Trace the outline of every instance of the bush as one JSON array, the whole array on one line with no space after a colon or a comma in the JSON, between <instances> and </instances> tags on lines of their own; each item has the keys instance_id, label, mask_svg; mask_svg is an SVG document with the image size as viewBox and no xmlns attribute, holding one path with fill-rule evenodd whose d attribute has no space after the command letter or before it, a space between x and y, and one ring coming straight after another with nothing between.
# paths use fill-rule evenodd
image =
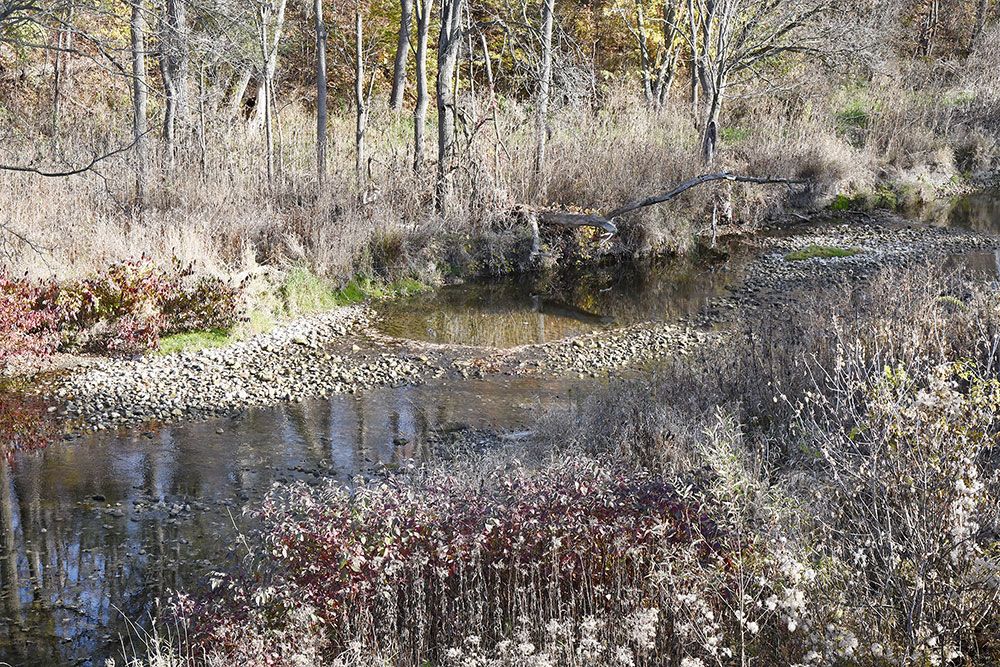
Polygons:
<instances>
[{"instance_id":1,"label":"bush","mask_svg":"<svg viewBox=\"0 0 1000 667\"><path fill-rule=\"evenodd\" d=\"M13 358L26 355L44 355L53 351L56 345L55 326L56 319L45 299L45 287L32 284L25 280L14 278L0 270L0 372L4 369Z\"/></svg>"},{"instance_id":2,"label":"bush","mask_svg":"<svg viewBox=\"0 0 1000 667\"><path fill-rule=\"evenodd\" d=\"M104 271L58 287L55 291L54 301L64 344L93 352L107 352L113 354L135 354L155 349L161 335L209 330L224 330L234 326L238 317L240 290L215 277L206 276L194 277L192 269L175 264L169 271L162 270L145 261L117 263Z\"/></svg>"},{"instance_id":3,"label":"bush","mask_svg":"<svg viewBox=\"0 0 1000 667\"><path fill-rule=\"evenodd\" d=\"M515 626L541 646L546 626L577 622L585 618L647 617L647 627L637 641L632 628L612 624L593 635L603 644L650 656L669 639L657 636L669 612L654 572L675 553L724 575L730 546L701 503L683 496L671 485L636 468L576 457L535 468L505 462L457 472L443 468L362 485L352 491L335 482L318 489L296 484L270 497L256 515L263 525L259 535L266 548L252 568L263 577L236 577L217 589L217 596L197 611L195 633L205 651L224 653L231 663L293 664L293 655L322 638L318 653L329 656L348 651L360 639L366 656L392 655L398 665L438 664L474 633L485 648L511 638ZM267 646L267 659L245 653L251 645Z\"/></svg>"},{"instance_id":4,"label":"bush","mask_svg":"<svg viewBox=\"0 0 1000 667\"><path fill-rule=\"evenodd\" d=\"M811 414L803 423L817 459L816 478L818 498L814 504L816 560L825 559L836 573L836 591L851 601L858 633L868 646L881 646L887 655L911 664L948 664L975 651L982 637L996 637L1000 566L996 543L1000 502L996 486L995 436L1000 405L1000 380L983 376L974 363L947 363L914 375L899 366L873 372L866 366L849 362L831 374L829 398L818 395L806 407Z\"/></svg>"}]
</instances>

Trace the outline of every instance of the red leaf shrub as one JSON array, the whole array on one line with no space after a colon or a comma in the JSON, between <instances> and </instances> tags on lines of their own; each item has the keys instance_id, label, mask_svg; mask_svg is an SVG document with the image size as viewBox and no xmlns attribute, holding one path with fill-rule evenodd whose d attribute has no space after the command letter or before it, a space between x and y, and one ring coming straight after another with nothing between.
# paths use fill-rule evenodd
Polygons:
<instances>
[{"instance_id":1,"label":"red leaf shrub","mask_svg":"<svg viewBox=\"0 0 1000 667\"><path fill-rule=\"evenodd\" d=\"M12 358L25 355L44 355L53 351L56 343L54 313L44 304L45 287L22 279L17 279L0 270L0 371L4 368Z\"/></svg>"},{"instance_id":2,"label":"red leaf shrub","mask_svg":"<svg viewBox=\"0 0 1000 667\"><path fill-rule=\"evenodd\" d=\"M175 276L171 282L171 287L160 301L160 309L165 317L165 334L198 331L227 329L233 326L238 318L241 289L233 287L221 279L211 276L201 276L186 283L184 272Z\"/></svg>"},{"instance_id":3,"label":"red leaf shrub","mask_svg":"<svg viewBox=\"0 0 1000 667\"><path fill-rule=\"evenodd\" d=\"M169 283L162 272L146 262L133 261L114 264L105 271L60 286L55 297L55 303L59 310L62 326L75 331L82 331L101 322L114 321L126 316L137 317L149 317L158 314L158 304Z\"/></svg>"},{"instance_id":4,"label":"red leaf shrub","mask_svg":"<svg viewBox=\"0 0 1000 667\"><path fill-rule=\"evenodd\" d=\"M398 477L349 489L335 483L314 489L300 482L272 494L255 514L267 553L196 606L187 598L182 613L205 649L264 664L285 664L279 643L262 637L293 637L298 652L306 634L322 637L321 654L334 655L362 636L394 654L409 653L399 664L419 664L471 630L485 640L498 641L526 613L533 618L584 617L619 607L631 610L661 603L656 586L648 583L661 563L679 549L696 561L724 562L724 537L699 506L685 500L666 482L634 468L600 464L588 459L573 459L534 470L519 466L490 469L475 475L436 471L417 478ZM269 646L263 655L248 655L250 637Z\"/></svg>"},{"instance_id":5,"label":"red leaf shrub","mask_svg":"<svg viewBox=\"0 0 1000 667\"><path fill-rule=\"evenodd\" d=\"M205 330L226 329L236 324L241 291L216 278L205 276L195 278L191 267L183 267L176 263L170 271L164 271L145 261L117 263L104 271L58 287L51 298L58 316L64 344L94 352L107 352L113 354L135 354L156 348L160 335Z\"/></svg>"}]
</instances>

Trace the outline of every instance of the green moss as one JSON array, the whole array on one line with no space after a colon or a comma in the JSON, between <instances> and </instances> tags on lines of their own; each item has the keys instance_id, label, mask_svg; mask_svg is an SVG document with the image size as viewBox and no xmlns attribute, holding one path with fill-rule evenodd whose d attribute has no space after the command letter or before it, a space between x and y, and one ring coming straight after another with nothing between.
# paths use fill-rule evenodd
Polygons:
<instances>
[{"instance_id":1,"label":"green moss","mask_svg":"<svg viewBox=\"0 0 1000 667\"><path fill-rule=\"evenodd\" d=\"M232 331L223 329L176 334L161 338L156 353L166 355L185 351L196 350L225 346L233 340Z\"/></svg>"},{"instance_id":2,"label":"green moss","mask_svg":"<svg viewBox=\"0 0 1000 667\"><path fill-rule=\"evenodd\" d=\"M811 245L802 249L788 253L784 258L788 261L799 261L817 258L836 258L849 257L857 254L861 251L856 248L844 248L832 246Z\"/></svg>"},{"instance_id":3,"label":"green moss","mask_svg":"<svg viewBox=\"0 0 1000 667\"><path fill-rule=\"evenodd\" d=\"M841 212L852 210L869 211L879 209L897 211L902 209L905 203L912 200L914 196L919 196L919 193L911 188L880 185L874 191L850 195L844 194L838 194L830 205L831 210Z\"/></svg>"},{"instance_id":4,"label":"green moss","mask_svg":"<svg viewBox=\"0 0 1000 667\"><path fill-rule=\"evenodd\" d=\"M850 210L855 205L855 198L842 194L838 194L834 199L830 206L830 210L842 212Z\"/></svg>"}]
</instances>

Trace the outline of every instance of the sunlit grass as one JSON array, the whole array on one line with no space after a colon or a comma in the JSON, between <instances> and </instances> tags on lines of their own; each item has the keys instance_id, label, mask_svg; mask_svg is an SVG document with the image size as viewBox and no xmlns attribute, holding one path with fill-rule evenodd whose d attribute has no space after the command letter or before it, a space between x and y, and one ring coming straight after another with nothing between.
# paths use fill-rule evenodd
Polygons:
<instances>
[{"instance_id":1,"label":"sunlit grass","mask_svg":"<svg viewBox=\"0 0 1000 667\"><path fill-rule=\"evenodd\" d=\"M224 346L233 341L234 337L230 330L218 329L217 330L183 333L166 336L160 339L157 353L164 355L176 353Z\"/></svg>"}]
</instances>

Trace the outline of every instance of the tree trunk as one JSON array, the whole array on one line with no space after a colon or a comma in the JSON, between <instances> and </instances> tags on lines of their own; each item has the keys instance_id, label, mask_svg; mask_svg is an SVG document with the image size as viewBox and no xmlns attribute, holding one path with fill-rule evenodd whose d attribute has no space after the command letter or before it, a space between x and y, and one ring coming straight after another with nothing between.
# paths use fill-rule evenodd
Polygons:
<instances>
[{"instance_id":1,"label":"tree trunk","mask_svg":"<svg viewBox=\"0 0 1000 667\"><path fill-rule=\"evenodd\" d=\"M367 119L367 113L364 84L365 82L363 44L363 23L360 2L356 11L355 30L355 95L356 117L356 174L359 190L363 191L366 187L365 168L365 138Z\"/></svg>"},{"instance_id":2,"label":"tree trunk","mask_svg":"<svg viewBox=\"0 0 1000 667\"><path fill-rule=\"evenodd\" d=\"M57 48L54 55L54 71L52 113L52 133L57 149L59 145L59 129L64 83L68 68L66 64L72 45L72 31L69 26L73 16L73 5L66 11L65 26L59 28L57 35Z\"/></svg>"},{"instance_id":3,"label":"tree trunk","mask_svg":"<svg viewBox=\"0 0 1000 667\"><path fill-rule=\"evenodd\" d=\"M536 177L540 177L544 168L548 128L548 113L551 81L552 75L552 38L555 4L555 0L543 0L542 11L542 51L536 124L536 142L535 171Z\"/></svg>"},{"instance_id":4,"label":"tree trunk","mask_svg":"<svg viewBox=\"0 0 1000 667\"><path fill-rule=\"evenodd\" d=\"M142 0L132 0L131 5L130 32L131 43L133 122L133 140L135 144L135 159L136 179L135 206L140 209L144 204L146 192L146 142L145 137L147 130L146 120L147 102L145 51L145 41L142 17Z\"/></svg>"},{"instance_id":5,"label":"tree trunk","mask_svg":"<svg viewBox=\"0 0 1000 667\"><path fill-rule=\"evenodd\" d=\"M441 213L445 212L446 199L450 189L450 176L454 140L455 114L454 81L458 56L458 48L461 42L461 22L462 0L443 0L441 6L441 22L438 51L437 102L438 116L438 163L436 193L436 209Z\"/></svg>"},{"instance_id":6,"label":"tree trunk","mask_svg":"<svg viewBox=\"0 0 1000 667\"><path fill-rule=\"evenodd\" d=\"M424 160L424 136L428 103L427 64L427 56L429 33L434 0L416 0L418 36L416 56L416 104L414 114L414 170L419 171Z\"/></svg>"},{"instance_id":7,"label":"tree trunk","mask_svg":"<svg viewBox=\"0 0 1000 667\"><path fill-rule=\"evenodd\" d=\"M268 51L270 41L267 35L267 25L270 11L265 7L261 7L259 14L259 40L261 51L263 72L262 87L258 89L256 112L261 118L265 133L266 166L268 187L273 188L274 160L271 108L271 81L273 72L270 68L270 63L274 61L270 56L275 53L276 49Z\"/></svg>"},{"instance_id":8,"label":"tree trunk","mask_svg":"<svg viewBox=\"0 0 1000 667\"><path fill-rule=\"evenodd\" d=\"M972 51L975 47L980 37L984 27L988 6L988 0L978 0L974 28L970 39L969 50Z\"/></svg>"},{"instance_id":9,"label":"tree trunk","mask_svg":"<svg viewBox=\"0 0 1000 667\"><path fill-rule=\"evenodd\" d=\"M277 65L278 48L282 37L287 0L278 0L274 14L274 21L273 32L269 35L269 24L271 20L272 12L268 7L262 8L259 15L261 26L259 38L262 55L262 69L260 78L258 82L254 115L251 125L259 129L264 126L265 117L270 115L268 93L273 87L273 81Z\"/></svg>"},{"instance_id":10,"label":"tree trunk","mask_svg":"<svg viewBox=\"0 0 1000 667\"><path fill-rule=\"evenodd\" d=\"M693 0L687 0L690 40L690 96L692 108L692 112L696 123L699 116L698 72L699 50L697 38L696 19Z\"/></svg>"},{"instance_id":11,"label":"tree trunk","mask_svg":"<svg viewBox=\"0 0 1000 667\"><path fill-rule=\"evenodd\" d=\"M641 76L644 96L648 104L652 106L653 102L653 90L652 77L650 69L650 57L648 41L646 33L644 13L642 0L636 0L636 35L639 48Z\"/></svg>"},{"instance_id":12,"label":"tree trunk","mask_svg":"<svg viewBox=\"0 0 1000 667\"><path fill-rule=\"evenodd\" d=\"M325 181L327 169L326 151L327 147L327 86L326 43L327 33L323 15L323 0L314 0L315 25L317 58L316 63L317 107L316 113L317 127L316 143L317 159L317 174L318 182L321 186Z\"/></svg>"},{"instance_id":13,"label":"tree trunk","mask_svg":"<svg viewBox=\"0 0 1000 667\"><path fill-rule=\"evenodd\" d=\"M394 112L398 115L401 111L405 92L407 59L408 61L410 27L412 19L413 0L400 0L401 14L397 46L393 72L393 80L390 104Z\"/></svg>"},{"instance_id":14,"label":"tree trunk","mask_svg":"<svg viewBox=\"0 0 1000 667\"><path fill-rule=\"evenodd\" d=\"M677 33L676 23L677 19L677 9L672 5L673 0L664 0L662 17L663 25L662 29L664 44L659 69L657 73L654 94L654 105L659 110L666 102L670 93L676 73L677 65L677 55L674 48L674 43Z\"/></svg>"},{"instance_id":15,"label":"tree trunk","mask_svg":"<svg viewBox=\"0 0 1000 667\"><path fill-rule=\"evenodd\" d=\"M252 76L252 72L249 67L241 73L235 85L230 92L229 101L227 105L228 109L228 118L231 120L235 119L240 113L242 106L244 97Z\"/></svg>"},{"instance_id":16,"label":"tree trunk","mask_svg":"<svg viewBox=\"0 0 1000 667\"><path fill-rule=\"evenodd\" d=\"M186 132L190 124L188 56L188 33L185 7L182 0L166 0L165 13L161 38L161 71L163 78L165 98L164 131L167 162L169 167L173 168L176 152L176 141L178 126L182 134Z\"/></svg>"},{"instance_id":17,"label":"tree trunk","mask_svg":"<svg viewBox=\"0 0 1000 667\"><path fill-rule=\"evenodd\" d=\"M704 130L702 146L704 163L709 166L713 164L716 156L720 131L720 127L719 123L721 110L722 98L725 87L721 86L715 86L711 92L711 99Z\"/></svg>"},{"instance_id":18,"label":"tree trunk","mask_svg":"<svg viewBox=\"0 0 1000 667\"><path fill-rule=\"evenodd\" d=\"M939 0L929 0L921 37L921 54L927 58L932 54L938 27L940 6Z\"/></svg>"}]
</instances>

